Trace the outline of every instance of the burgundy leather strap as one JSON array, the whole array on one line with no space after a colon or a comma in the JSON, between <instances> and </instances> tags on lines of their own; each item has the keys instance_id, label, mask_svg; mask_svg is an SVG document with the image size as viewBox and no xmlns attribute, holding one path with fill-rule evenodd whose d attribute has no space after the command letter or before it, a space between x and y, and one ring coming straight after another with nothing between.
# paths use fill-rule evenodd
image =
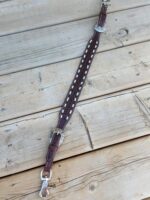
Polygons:
<instances>
[{"instance_id":1,"label":"burgundy leather strap","mask_svg":"<svg viewBox=\"0 0 150 200\"><path fill-rule=\"evenodd\" d=\"M68 92L68 93L62 106L62 108L59 114L59 119L57 127L63 130L70 119L72 115L79 98L80 94L84 84L89 70L96 52L99 45L100 32L98 32L95 30L93 35L91 39L89 41L84 52L78 68L73 80L73 81ZM104 5L103 4L99 15L99 19L97 25L103 28L106 18L106 13L107 7Z\"/></svg>"},{"instance_id":2,"label":"burgundy leather strap","mask_svg":"<svg viewBox=\"0 0 150 200\"><path fill-rule=\"evenodd\" d=\"M55 133L53 137L51 142L48 147L48 151L46 157L46 161L43 172L43 176L45 176L49 177L50 170L52 166L54 158L59 146L59 143L61 135L60 134L58 135Z\"/></svg>"},{"instance_id":3,"label":"burgundy leather strap","mask_svg":"<svg viewBox=\"0 0 150 200\"><path fill-rule=\"evenodd\" d=\"M99 45L99 41L101 32L103 32L103 28L105 23L106 18L107 6L105 3L103 3L100 12L98 21L94 31L94 33L90 40L89 40L85 50L82 57L78 68L71 85L63 104L59 114L59 117L57 126L56 130L53 131L52 134L51 140L49 145L48 150L46 157L46 162L43 170L41 174L41 178L43 182L40 194L41 197L46 197L48 192L47 188L48 186L48 182L47 182L51 177L51 169L55 155L57 151L60 144L60 142L63 136L63 131L65 127L70 119L72 115L79 98L82 89L84 84L91 65L96 52Z\"/></svg>"}]
</instances>

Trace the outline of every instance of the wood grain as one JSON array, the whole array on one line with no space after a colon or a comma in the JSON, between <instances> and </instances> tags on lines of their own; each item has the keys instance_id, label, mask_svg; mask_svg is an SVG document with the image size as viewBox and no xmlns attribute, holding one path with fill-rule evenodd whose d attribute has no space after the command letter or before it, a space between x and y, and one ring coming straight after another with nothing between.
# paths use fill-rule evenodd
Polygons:
<instances>
[{"instance_id":1,"label":"wood grain","mask_svg":"<svg viewBox=\"0 0 150 200\"><path fill-rule=\"evenodd\" d=\"M26 117L27 118L20 118L17 120L8 121L6 124L0 123L0 150L1 154L0 165L0 176L3 176L39 166L44 163L48 145L49 143L50 133L53 128L55 128L57 121L58 110L53 110ZM65 140L63 144L60 148L55 160L59 160L65 158L83 153L91 150L91 148L87 133L84 125L82 122L80 117L78 113L74 113L74 120L68 124L68 126L65 132Z\"/></svg>"},{"instance_id":2,"label":"wood grain","mask_svg":"<svg viewBox=\"0 0 150 200\"><path fill-rule=\"evenodd\" d=\"M96 149L101 147L105 147L112 144L132 139L136 136L146 135L150 135L150 98L149 100L150 94L150 87L142 90L134 92L132 89L133 92L109 98L105 98L102 100L98 101L98 99L94 101L94 99L89 103L78 107L77 109L84 121L86 125L91 138L93 149Z\"/></svg>"},{"instance_id":3,"label":"wood grain","mask_svg":"<svg viewBox=\"0 0 150 200\"><path fill-rule=\"evenodd\" d=\"M67 91L71 83L80 59L75 59L68 61L50 65L21 72L0 77L0 121L2 121L21 116L26 115L45 110L57 107L61 105L65 97ZM140 85L150 83L150 59L149 55L150 49L150 42L143 43L114 50L102 53L97 54L95 58L90 71L87 79L86 84L81 95L80 100L84 100L90 98L103 95L121 90L126 89Z\"/></svg>"},{"instance_id":4,"label":"wood grain","mask_svg":"<svg viewBox=\"0 0 150 200\"><path fill-rule=\"evenodd\" d=\"M0 75L5 74L13 72L45 65L61 61L70 59L81 56L87 42L93 31L93 27L97 20L97 17L90 18L73 22L45 28L30 31L2 37L0 37L0 45L3 49L0 53ZM150 11L149 13L150 6L146 6L144 7L136 8L109 14L107 22L107 32L102 36L101 45L98 51L103 51L124 46L127 45L149 40L150 38Z\"/></svg>"},{"instance_id":5,"label":"wood grain","mask_svg":"<svg viewBox=\"0 0 150 200\"><path fill-rule=\"evenodd\" d=\"M53 175L52 180L50 184L50 195L48 199L74 200L78 199L79 200L83 199L92 200L90 199L98 200L100 196L101 200L109 200L107 199L116 200L116 199L123 200L139 200L144 199L150 196L150 192L149 188L150 182L150 135L136 140L121 144L110 147L105 149L96 151L92 153L85 154L72 159L69 159L56 163L53 168ZM40 168L8 177L0 180L0 196L1 200L7 199L26 200L34 200L40 199L38 196L38 192L40 185L39 175L41 168Z\"/></svg>"},{"instance_id":6,"label":"wood grain","mask_svg":"<svg viewBox=\"0 0 150 200\"><path fill-rule=\"evenodd\" d=\"M63 0L63 7L59 0L35 0L37 1L29 0L21 0L6 1L2 0L0 3L0 35L3 35L37 28L62 23L92 16L98 15L100 7L100 0L79 0L73 1L67 0ZM129 0L123 1L117 0L113 0L111 7L109 9L110 12L118 11L119 10L131 8L145 5L150 4L149 0Z\"/></svg>"},{"instance_id":7,"label":"wood grain","mask_svg":"<svg viewBox=\"0 0 150 200\"><path fill-rule=\"evenodd\" d=\"M55 159L52 181L50 183L50 195L48 199L58 200L79 200L83 199L90 200L148 200L150 196L150 90L150 13L150 0L128 0L124 1L114 0L108 11L107 32L103 34L101 44L93 64L79 103L71 120L65 131L65 139ZM59 110L79 62L80 57L91 34L99 11L99 0L78 0L74 1L66 0L62 2L55 0L0 0L0 44L1 48L0 55L0 172L0 200L30 200L39 199L38 194L40 186L40 175L41 167L44 163L51 129L56 125Z\"/></svg>"},{"instance_id":8,"label":"wood grain","mask_svg":"<svg viewBox=\"0 0 150 200\"><path fill-rule=\"evenodd\" d=\"M107 97L88 100L78 105L69 125L66 129L65 134L66 135L65 140L60 150L57 155L56 160L62 159L95 149L107 146L139 137L150 134L150 84L145 87L141 87L124 92L119 93L114 96L108 95ZM0 162L0 176L3 176L39 166L43 164L47 146L49 141L48 139L51 128L55 126L57 118L57 114L58 110L57 109L45 112L1 123L0 128L0 152L2 152Z\"/></svg>"}]
</instances>

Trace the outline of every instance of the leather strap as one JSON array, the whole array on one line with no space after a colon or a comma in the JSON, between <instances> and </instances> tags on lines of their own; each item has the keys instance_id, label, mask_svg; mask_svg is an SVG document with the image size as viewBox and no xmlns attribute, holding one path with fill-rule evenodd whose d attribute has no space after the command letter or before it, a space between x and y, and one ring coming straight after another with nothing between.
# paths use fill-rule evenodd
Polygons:
<instances>
[{"instance_id":1,"label":"leather strap","mask_svg":"<svg viewBox=\"0 0 150 200\"><path fill-rule=\"evenodd\" d=\"M55 133L53 137L51 142L50 143L48 147L48 151L46 157L46 161L43 172L43 176L46 177L46 176L48 177L50 176L49 172L50 174L50 170L52 166L54 158L59 146L59 143L61 135L60 134L58 135Z\"/></svg>"},{"instance_id":2,"label":"leather strap","mask_svg":"<svg viewBox=\"0 0 150 200\"><path fill-rule=\"evenodd\" d=\"M82 57L78 68L71 85L67 95L64 102L62 106L62 108L59 114L59 118L57 127L63 130L70 119L72 115L79 98L81 92L87 76L94 57L96 52L99 45L100 32L98 32L95 30L93 35L91 39L89 40L85 50ZM107 7L103 4L100 12L98 21L97 26L103 28L105 23Z\"/></svg>"},{"instance_id":3,"label":"leather strap","mask_svg":"<svg viewBox=\"0 0 150 200\"><path fill-rule=\"evenodd\" d=\"M48 150L46 157L46 162L43 170L41 174L41 180L43 181L42 186L40 193L41 198L42 197L46 197L48 193L48 181L51 177L51 170L54 158L60 144L60 143L64 136L63 135L63 131L65 127L70 119L72 115L79 98L81 92L91 65L96 52L99 45L99 41L101 33L104 32L104 26L106 19L107 5L105 0L102 4L102 5L97 24L95 27L94 33L90 40L89 40L85 50L82 57L76 73L73 80L69 90L63 104L59 114L59 117L57 127L52 133Z\"/></svg>"}]
</instances>

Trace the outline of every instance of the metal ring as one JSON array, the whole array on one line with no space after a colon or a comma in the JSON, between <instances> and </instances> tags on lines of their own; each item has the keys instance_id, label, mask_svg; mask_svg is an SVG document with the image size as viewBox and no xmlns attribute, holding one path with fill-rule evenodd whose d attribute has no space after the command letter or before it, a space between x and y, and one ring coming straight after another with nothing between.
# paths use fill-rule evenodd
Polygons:
<instances>
[{"instance_id":1,"label":"metal ring","mask_svg":"<svg viewBox=\"0 0 150 200\"><path fill-rule=\"evenodd\" d=\"M42 170L40 175L41 181L49 181L51 179L52 175L52 170L50 170L50 174L49 177L43 177L43 171L45 170Z\"/></svg>"}]
</instances>

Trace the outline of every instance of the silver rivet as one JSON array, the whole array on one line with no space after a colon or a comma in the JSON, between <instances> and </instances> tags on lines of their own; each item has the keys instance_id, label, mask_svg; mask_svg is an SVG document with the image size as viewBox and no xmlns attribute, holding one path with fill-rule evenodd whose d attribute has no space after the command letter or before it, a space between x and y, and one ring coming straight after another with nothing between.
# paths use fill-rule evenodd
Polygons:
<instances>
[{"instance_id":1,"label":"silver rivet","mask_svg":"<svg viewBox=\"0 0 150 200\"><path fill-rule=\"evenodd\" d=\"M74 86L73 84L71 88L72 88L73 90Z\"/></svg>"},{"instance_id":2,"label":"silver rivet","mask_svg":"<svg viewBox=\"0 0 150 200\"><path fill-rule=\"evenodd\" d=\"M66 107L68 105L66 104L63 106Z\"/></svg>"},{"instance_id":3,"label":"silver rivet","mask_svg":"<svg viewBox=\"0 0 150 200\"><path fill-rule=\"evenodd\" d=\"M79 74L81 70L79 68L78 72Z\"/></svg>"},{"instance_id":4,"label":"silver rivet","mask_svg":"<svg viewBox=\"0 0 150 200\"><path fill-rule=\"evenodd\" d=\"M69 96L67 99L67 103L69 100Z\"/></svg>"},{"instance_id":5,"label":"silver rivet","mask_svg":"<svg viewBox=\"0 0 150 200\"><path fill-rule=\"evenodd\" d=\"M95 53L95 50L93 50L93 53Z\"/></svg>"},{"instance_id":6,"label":"silver rivet","mask_svg":"<svg viewBox=\"0 0 150 200\"><path fill-rule=\"evenodd\" d=\"M92 43L92 40L90 40L90 43Z\"/></svg>"},{"instance_id":7,"label":"silver rivet","mask_svg":"<svg viewBox=\"0 0 150 200\"><path fill-rule=\"evenodd\" d=\"M79 92L77 92L76 95L79 96Z\"/></svg>"},{"instance_id":8,"label":"silver rivet","mask_svg":"<svg viewBox=\"0 0 150 200\"><path fill-rule=\"evenodd\" d=\"M70 110L69 114L73 113L72 112L72 110Z\"/></svg>"},{"instance_id":9,"label":"silver rivet","mask_svg":"<svg viewBox=\"0 0 150 200\"><path fill-rule=\"evenodd\" d=\"M96 48L99 46L95 45L95 49Z\"/></svg>"},{"instance_id":10,"label":"silver rivet","mask_svg":"<svg viewBox=\"0 0 150 200\"><path fill-rule=\"evenodd\" d=\"M80 68L82 68L82 65L80 65Z\"/></svg>"},{"instance_id":11,"label":"silver rivet","mask_svg":"<svg viewBox=\"0 0 150 200\"><path fill-rule=\"evenodd\" d=\"M74 83L76 83L76 80L74 80Z\"/></svg>"},{"instance_id":12,"label":"silver rivet","mask_svg":"<svg viewBox=\"0 0 150 200\"><path fill-rule=\"evenodd\" d=\"M92 53L91 57L92 59L94 55Z\"/></svg>"},{"instance_id":13,"label":"silver rivet","mask_svg":"<svg viewBox=\"0 0 150 200\"><path fill-rule=\"evenodd\" d=\"M74 98L74 101L78 100L76 99L78 98Z\"/></svg>"},{"instance_id":14,"label":"silver rivet","mask_svg":"<svg viewBox=\"0 0 150 200\"><path fill-rule=\"evenodd\" d=\"M87 71L85 71L85 74L87 74Z\"/></svg>"},{"instance_id":15,"label":"silver rivet","mask_svg":"<svg viewBox=\"0 0 150 200\"><path fill-rule=\"evenodd\" d=\"M90 45L88 45L88 48L90 48Z\"/></svg>"},{"instance_id":16,"label":"silver rivet","mask_svg":"<svg viewBox=\"0 0 150 200\"><path fill-rule=\"evenodd\" d=\"M91 66L87 65L87 69Z\"/></svg>"},{"instance_id":17,"label":"silver rivet","mask_svg":"<svg viewBox=\"0 0 150 200\"><path fill-rule=\"evenodd\" d=\"M67 116L66 119L67 120L70 118Z\"/></svg>"},{"instance_id":18,"label":"silver rivet","mask_svg":"<svg viewBox=\"0 0 150 200\"><path fill-rule=\"evenodd\" d=\"M83 76L83 81L85 78L85 76Z\"/></svg>"},{"instance_id":19,"label":"silver rivet","mask_svg":"<svg viewBox=\"0 0 150 200\"><path fill-rule=\"evenodd\" d=\"M85 58L86 56L87 55L82 56Z\"/></svg>"},{"instance_id":20,"label":"silver rivet","mask_svg":"<svg viewBox=\"0 0 150 200\"><path fill-rule=\"evenodd\" d=\"M64 109L63 108L62 113L64 113Z\"/></svg>"},{"instance_id":21,"label":"silver rivet","mask_svg":"<svg viewBox=\"0 0 150 200\"><path fill-rule=\"evenodd\" d=\"M71 92L70 90L69 95L71 95L72 91Z\"/></svg>"},{"instance_id":22,"label":"silver rivet","mask_svg":"<svg viewBox=\"0 0 150 200\"><path fill-rule=\"evenodd\" d=\"M83 87L79 87L79 90L83 89L81 88Z\"/></svg>"},{"instance_id":23,"label":"silver rivet","mask_svg":"<svg viewBox=\"0 0 150 200\"><path fill-rule=\"evenodd\" d=\"M91 63L91 60L89 60L89 63Z\"/></svg>"},{"instance_id":24,"label":"silver rivet","mask_svg":"<svg viewBox=\"0 0 150 200\"><path fill-rule=\"evenodd\" d=\"M72 107L76 106L74 105L76 104L72 104Z\"/></svg>"},{"instance_id":25,"label":"silver rivet","mask_svg":"<svg viewBox=\"0 0 150 200\"><path fill-rule=\"evenodd\" d=\"M63 115L61 115L60 118L63 118Z\"/></svg>"},{"instance_id":26,"label":"silver rivet","mask_svg":"<svg viewBox=\"0 0 150 200\"><path fill-rule=\"evenodd\" d=\"M86 49L85 53L87 53L89 51Z\"/></svg>"},{"instance_id":27,"label":"silver rivet","mask_svg":"<svg viewBox=\"0 0 150 200\"><path fill-rule=\"evenodd\" d=\"M82 61L83 64L84 60L84 58Z\"/></svg>"},{"instance_id":28,"label":"silver rivet","mask_svg":"<svg viewBox=\"0 0 150 200\"><path fill-rule=\"evenodd\" d=\"M98 44L98 41L96 41L96 44Z\"/></svg>"},{"instance_id":29,"label":"silver rivet","mask_svg":"<svg viewBox=\"0 0 150 200\"><path fill-rule=\"evenodd\" d=\"M79 83L82 85L83 83L84 82Z\"/></svg>"}]
</instances>

